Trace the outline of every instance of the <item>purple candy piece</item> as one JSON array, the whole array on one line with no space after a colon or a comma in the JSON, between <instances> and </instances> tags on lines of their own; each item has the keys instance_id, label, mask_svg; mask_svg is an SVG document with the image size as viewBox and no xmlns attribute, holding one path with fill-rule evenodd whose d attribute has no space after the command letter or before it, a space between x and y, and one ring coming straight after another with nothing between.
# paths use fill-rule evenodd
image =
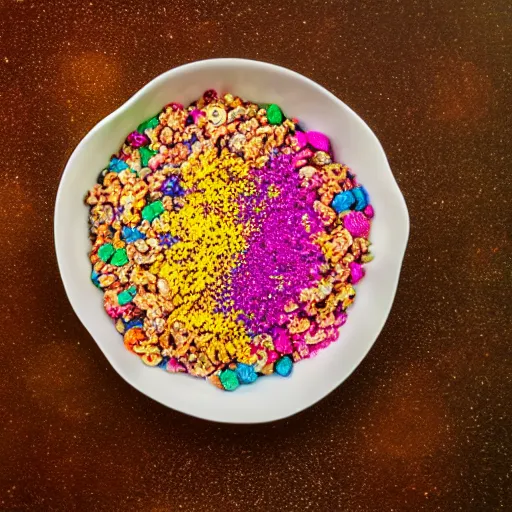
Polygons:
<instances>
[{"instance_id":1,"label":"purple candy piece","mask_svg":"<svg viewBox=\"0 0 512 512\"><path fill-rule=\"evenodd\" d=\"M297 140L297 143L301 149L302 148L307 145L307 137L305 133L303 132L296 132L295 136Z\"/></svg>"},{"instance_id":2,"label":"purple candy piece","mask_svg":"<svg viewBox=\"0 0 512 512\"><path fill-rule=\"evenodd\" d=\"M356 262L351 262L349 266L351 273L351 279L353 284L355 284L360 280L363 278L364 274L365 273L362 265Z\"/></svg>"},{"instance_id":3,"label":"purple candy piece","mask_svg":"<svg viewBox=\"0 0 512 512\"><path fill-rule=\"evenodd\" d=\"M137 132L139 131L134 131L129 134L127 138L127 142L134 148L138 148L147 145L150 141L148 137L144 134Z\"/></svg>"},{"instance_id":4,"label":"purple candy piece","mask_svg":"<svg viewBox=\"0 0 512 512\"><path fill-rule=\"evenodd\" d=\"M344 227L348 230L353 237L362 237L367 238L369 234L370 228L370 224L368 219L362 212L358 211L352 211L343 217Z\"/></svg>"},{"instance_id":5,"label":"purple candy piece","mask_svg":"<svg viewBox=\"0 0 512 512\"><path fill-rule=\"evenodd\" d=\"M328 153L330 149L330 142L328 137L320 132L312 131L306 132L307 141L312 147L319 151L323 151Z\"/></svg>"}]
</instances>

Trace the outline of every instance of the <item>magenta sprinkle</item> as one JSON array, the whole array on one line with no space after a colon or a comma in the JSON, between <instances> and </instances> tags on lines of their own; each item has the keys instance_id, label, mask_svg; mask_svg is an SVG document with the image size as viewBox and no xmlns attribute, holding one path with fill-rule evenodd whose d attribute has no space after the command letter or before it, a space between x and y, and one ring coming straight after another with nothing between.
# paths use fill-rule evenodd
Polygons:
<instances>
[{"instance_id":1,"label":"magenta sprinkle","mask_svg":"<svg viewBox=\"0 0 512 512\"><path fill-rule=\"evenodd\" d=\"M310 202L307 201L308 190L300 187L300 178L294 167L292 156L282 155L272 159L264 168L251 170L259 189L256 199L252 198L252 204L242 207L247 219L253 218L258 228L249 238L249 246L243 262L233 273L232 289L235 308L243 311L243 319L250 330L254 332L265 332L273 326L281 323L284 307L291 299L295 300L301 290L311 285L319 276L318 267L325 259L320 249L310 241L310 235L322 231L322 225ZM309 234L304 227L304 223L309 225Z\"/></svg>"},{"instance_id":2,"label":"magenta sprinkle","mask_svg":"<svg viewBox=\"0 0 512 512\"><path fill-rule=\"evenodd\" d=\"M362 212L358 211L352 211L343 217L343 222L345 227L350 233L354 237L363 237L367 238L369 233L370 228L370 224L366 216Z\"/></svg>"}]
</instances>

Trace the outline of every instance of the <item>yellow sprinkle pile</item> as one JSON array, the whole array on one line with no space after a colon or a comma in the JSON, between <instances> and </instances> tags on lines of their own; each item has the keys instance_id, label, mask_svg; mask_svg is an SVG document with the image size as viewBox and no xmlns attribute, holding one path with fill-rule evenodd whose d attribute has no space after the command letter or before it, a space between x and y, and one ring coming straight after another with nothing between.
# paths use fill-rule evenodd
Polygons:
<instances>
[{"instance_id":1,"label":"yellow sprinkle pile","mask_svg":"<svg viewBox=\"0 0 512 512\"><path fill-rule=\"evenodd\" d=\"M231 283L230 272L240 262L239 255L248 247L244 235L249 227L241 222L239 217L238 198L255 194L255 184L248 180L249 166L243 160L225 150L218 156L214 149L198 156L194 156L181 166L181 184L187 193L187 201L180 210L164 213L161 217L161 232L167 232L180 240L165 252L165 261L153 263L150 271L159 277L166 279L171 290L180 290L172 298L174 308L167 320L168 329L176 322L180 322L189 333L195 334L194 343L197 350L205 354L212 363L222 362L227 363L235 356L240 362L253 363L250 353L250 341L243 322L236 319L239 312L232 309L234 303L228 298L220 300L227 312L219 311L217 299L221 299L220 291L229 289Z\"/></svg>"}]
</instances>

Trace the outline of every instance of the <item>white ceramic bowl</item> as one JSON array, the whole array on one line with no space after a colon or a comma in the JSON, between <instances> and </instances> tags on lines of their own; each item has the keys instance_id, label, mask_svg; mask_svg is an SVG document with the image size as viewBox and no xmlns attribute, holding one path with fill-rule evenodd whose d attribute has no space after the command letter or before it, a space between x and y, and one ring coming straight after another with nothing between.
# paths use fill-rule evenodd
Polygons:
<instances>
[{"instance_id":1,"label":"white ceramic bowl","mask_svg":"<svg viewBox=\"0 0 512 512\"><path fill-rule=\"evenodd\" d=\"M117 372L136 389L164 405L190 415L214 421L234 423L255 423L272 421L292 415L312 405L340 385L362 361L382 329L392 306L409 232L409 220L405 201L395 181L379 141L362 119L340 100L316 83L288 69L256 61L233 59L216 59L188 64L169 71L157 77L114 112L97 124L78 145L69 160L62 176L56 200L54 224L56 252L60 271L67 295L77 315ZM272 376L259 379L255 384L241 387L234 393L224 392L202 380L145 366L138 357L125 349L121 337L102 307L103 294L90 282L89 242L87 220L88 208L82 203L86 192L96 181L97 176L131 131L142 121L152 116L172 100L187 105L209 88L231 93L261 103L278 103L287 116L299 118L303 127L324 132L330 136L336 160L348 165L367 189L376 212L370 236L375 260L366 266L366 277L356 286L356 301L349 309L348 322L341 328L339 340L313 358L296 364L291 378Z\"/></svg>"}]
</instances>

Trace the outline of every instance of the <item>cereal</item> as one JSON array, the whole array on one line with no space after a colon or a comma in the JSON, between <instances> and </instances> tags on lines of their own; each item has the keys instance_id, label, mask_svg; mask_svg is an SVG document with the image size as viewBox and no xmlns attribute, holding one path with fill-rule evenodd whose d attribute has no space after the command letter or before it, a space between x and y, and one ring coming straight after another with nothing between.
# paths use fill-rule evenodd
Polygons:
<instances>
[{"instance_id":1,"label":"cereal","mask_svg":"<svg viewBox=\"0 0 512 512\"><path fill-rule=\"evenodd\" d=\"M206 379L218 388L229 391L256 382L259 376L273 374L288 377L297 361L311 357L337 339L339 329L347 319L346 310L355 298L354 285L364 277L364 264L372 260L368 238L373 210L367 193L345 166L334 162L329 138L321 132L302 131L295 119L286 118L278 104L260 105L210 90L188 107L173 102L130 132L120 150L110 160L85 199L90 211L92 283L104 292L104 305L127 349L139 356L146 365Z\"/></svg>"}]
</instances>

